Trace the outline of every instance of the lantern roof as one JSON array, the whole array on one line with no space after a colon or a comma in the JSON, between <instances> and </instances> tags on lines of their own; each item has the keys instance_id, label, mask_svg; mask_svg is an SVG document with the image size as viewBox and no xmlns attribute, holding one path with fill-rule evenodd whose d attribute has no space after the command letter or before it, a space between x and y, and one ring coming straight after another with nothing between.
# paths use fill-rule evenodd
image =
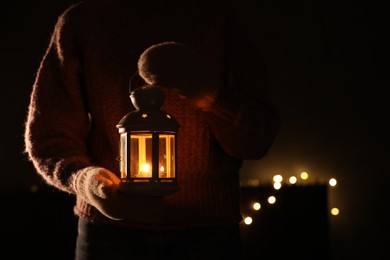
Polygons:
<instances>
[{"instance_id":1,"label":"lantern roof","mask_svg":"<svg viewBox=\"0 0 390 260\"><path fill-rule=\"evenodd\" d=\"M159 110L136 110L131 112L130 112L123 117L119 122L116 127L122 131L162 131L177 132L179 125L177 121L169 114L163 111Z\"/></svg>"}]
</instances>

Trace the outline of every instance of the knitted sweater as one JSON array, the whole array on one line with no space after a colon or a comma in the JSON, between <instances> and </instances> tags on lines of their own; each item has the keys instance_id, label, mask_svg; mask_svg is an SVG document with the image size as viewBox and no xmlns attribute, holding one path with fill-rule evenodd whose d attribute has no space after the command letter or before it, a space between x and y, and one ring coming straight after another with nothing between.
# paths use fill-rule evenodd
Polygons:
<instances>
[{"instance_id":1,"label":"knitted sweater","mask_svg":"<svg viewBox=\"0 0 390 260\"><path fill-rule=\"evenodd\" d=\"M261 159L268 151L275 138L280 125L279 114L267 97L267 71L256 51L243 31L229 17L229 11L211 1L143 1L97 0L81 2L70 7L58 18L47 50L41 62L33 87L26 124L25 137L26 151L37 171L49 185L76 196L74 211L77 216L98 222L130 228L169 229L235 224L241 220L240 203L239 171L244 159ZM172 91L166 90L166 98L162 109L174 117L180 126L177 136L177 167L179 191L164 198L167 209L160 222L146 225L132 221L114 221L106 217L78 196L74 181L77 173L90 166L105 167L119 176L119 135L116 126L123 116L134 109L129 98L129 78L136 72L138 57L148 46L166 41L181 42L195 47L214 70L218 78L219 96L210 111L204 112L189 104Z\"/></svg>"}]
</instances>

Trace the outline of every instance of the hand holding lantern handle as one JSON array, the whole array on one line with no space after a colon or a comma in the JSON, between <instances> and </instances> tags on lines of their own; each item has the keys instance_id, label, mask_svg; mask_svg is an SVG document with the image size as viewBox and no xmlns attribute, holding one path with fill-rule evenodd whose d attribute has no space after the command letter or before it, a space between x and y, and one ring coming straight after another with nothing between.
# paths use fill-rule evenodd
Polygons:
<instances>
[{"instance_id":1,"label":"hand holding lantern handle","mask_svg":"<svg viewBox=\"0 0 390 260\"><path fill-rule=\"evenodd\" d=\"M178 92L180 96L187 99L200 109L206 111L210 109L214 102L217 94L217 89L207 65L196 51L189 46L181 43L173 42L164 42L159 44L153 45L144 51L139 58L138 65L139 75L144 79L146 83L172 89Z\"/></svg>"},{"instance_id":2,"label":"hand holding lantern handle","mask_svg":"<svg viewBox=\"0 0 390 260\"><path fill-rule=\"evenodd\" d=\"M162 215L164 203L164 198L161 196L140 196L124 194L118 191L120 180L113 172L101 167L88 167L78 172L76 176L75 185L77 192L84 200L92 205L104 215L109 218L115 220L121 220L128 219L144 223L158 220Z\"/></svg>"}]
</instances>

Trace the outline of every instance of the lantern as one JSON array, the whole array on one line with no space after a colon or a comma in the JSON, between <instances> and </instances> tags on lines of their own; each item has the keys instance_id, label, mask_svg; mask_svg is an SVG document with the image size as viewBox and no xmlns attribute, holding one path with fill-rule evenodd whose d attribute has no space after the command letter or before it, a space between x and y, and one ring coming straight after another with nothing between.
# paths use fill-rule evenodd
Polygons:
<instances>
[{"instance_id":1,"label":"lantern","mask_svg":"<svg viewBox=\"0 0 390 260\"><path fill-rule=\"evenodd\" d=\"M117 125L120 136L120 190L126 193L159 196L168 195L178 191L176 167L176 136L179 125L175 119L169 114L160 110L165 98L164 92L154 85L144 85L131 92L130 98L136 110L128 113L121 119Z\"/></svg>"}]
</instances>

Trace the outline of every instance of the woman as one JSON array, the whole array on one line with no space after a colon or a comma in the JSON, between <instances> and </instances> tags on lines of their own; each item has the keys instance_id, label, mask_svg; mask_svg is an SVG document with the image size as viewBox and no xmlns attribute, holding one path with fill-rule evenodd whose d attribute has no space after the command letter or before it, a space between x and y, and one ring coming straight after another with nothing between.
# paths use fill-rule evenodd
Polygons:
<instances>
[{"instance_id":1,"label":"woman","mask_svg":"<svg viewBox=\"0 0 390 260\"><path fill-rule=\"evenodd\" d=\"M241 252L239 225L241 221L239 175L243 160L261 158L266 155L275 138L280 125L280 118L277 110L267 96L267 71L255 47L235 18L231 9L221 2L201 1L146 1L136 2L113 0L93 0L78 3L68 8L58 19L49 46L38 70L31 97L25 132L26 151L38 172L49 185L76 196L74 211L79 220L75 259L239 259ZM169 196L143 196L125 195L119 192L118 133L116 125L122 117L134 108L129 100L128 81L139 70L146 83L160 83L166 97L162 109L174 117L180 126L177 138L177 166L179 191ZM148 63L146 51L167 41L183 44L199 55L200 63L185 62L173 51L171 59L157 59L160 63L152 73L164 73L164 66L174 68L165 82L155 82L142 71L142 61ZM190 73L175 85L175 69L181 69L181 63Z\"/></svg>"}]
</instances>

